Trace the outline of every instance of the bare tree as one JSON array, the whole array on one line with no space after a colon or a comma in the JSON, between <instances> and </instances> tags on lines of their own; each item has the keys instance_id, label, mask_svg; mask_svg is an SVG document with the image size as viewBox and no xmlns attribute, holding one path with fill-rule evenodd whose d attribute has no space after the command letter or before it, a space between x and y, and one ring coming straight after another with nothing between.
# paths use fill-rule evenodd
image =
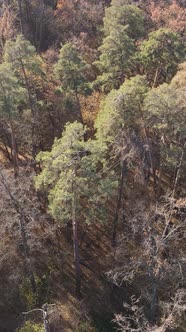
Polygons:
<instances>
[{"instance_id":1,"label":"bare tree","mask_svg":"<svg viewBox=\"0 0 186 332\"><path fill-rule=\"evenodd\" d=\"M108 273L112 281L120 287L130 285L135 292L136 296L140 295L141 301L144 305L146 316L149 326L163 326L161 320L166 321L164 325L168 324L173 314L167 314L166 307L163 303L170 303L170 305L169 312L173 312L170 309L174 307L174 314L178 307L178 303L185 293L179 289L185 288L183 276L186 270L186 257L184 248L186 228L186 218L185 214L173 209L170 219L170 207L172 211L172 196L168 196L163 198L162 202L158 205L147 207L142 199L140 203L135 202L136 205L127 217L124 225L123 233L120 237L116 250L115 263L115 268ZM135 329L123 329L122 331L155 331L146 329L138 324L140 326ZM140 320L141 310L139 307L131 314L136 321L135 315L138 315ZM127 327L126 318L119 317L119 324L125 324L125 328ZM156 331L168 331L162 327L162 330ZM131 301L132 310L134 303ZM179 323L174 320L174 324ZM176 299L173 302L172 298Z\"/></svg>"},{"instance_id":2,"label":"bare tree","mask_svg":"<svg viewBox=\"0 0 186 332\"><path fill-rule=\"evenodd\" d=\"M179 320L183 315L186 309L186 291L182 289L179 289L170 303L163 303L164 309L163 307L165 313L164 317L163 317L159 326L155 325L151 325L148 321L145 315L143 306L140 306L140 299L136 299L133 295L131 298L131 303L129 304L125 303L123 306L126 314L116 314L114 321L118 327L118 331L129 332L167 332L179 326Z\"/></svg>"}]
</instances>

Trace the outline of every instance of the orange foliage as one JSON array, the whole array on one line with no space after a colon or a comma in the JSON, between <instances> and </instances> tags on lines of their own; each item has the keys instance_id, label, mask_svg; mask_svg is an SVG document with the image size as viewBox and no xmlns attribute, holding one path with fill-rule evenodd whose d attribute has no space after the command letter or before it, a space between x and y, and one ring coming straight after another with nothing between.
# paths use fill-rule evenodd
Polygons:
<instances>
[{"instance_id":1,"label":"orange foliage","mask_svg":"<svg viewBox=\"0 0 186 332\"><path fill-rule=\"evenodd\" d=\"M167 6L164 1L160 2L157 5L153 0L150 5L150 10L152 22L153 20L157 26L157 28L164 27L170 28L172 30L178 32L183 35L185 35L186 33L186 8L181 7L175 0L171 5Z\"/></svg>"}]
</instances>

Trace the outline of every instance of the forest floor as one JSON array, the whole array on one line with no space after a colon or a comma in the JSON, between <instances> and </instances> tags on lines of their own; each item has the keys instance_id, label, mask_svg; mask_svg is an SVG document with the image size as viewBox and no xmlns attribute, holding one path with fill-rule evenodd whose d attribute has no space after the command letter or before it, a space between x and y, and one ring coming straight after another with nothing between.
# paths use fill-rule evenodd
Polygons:
<instances>
[{"instance_id":1,"label":"forest floor","mask_svg":"<svg viewBox=\"0 0 186 332\"><path fill-rule=\"evenodd\" d=\"M0 155L1 170L7 187L15 199L22 208L26 217L25 225L32 264L38 279L39 297L39 302L36 306L30 296L29 291L25 285L25 258L21 248L21 239L18 216L13 203L2 181L0 181L0 226L2 239L1 244L2 249L0 260L1 280L0 291L1 295L0 306L0 332L15 331L15 326L22 321L22 311L40 306L44 303L54 303L49 313L51 325L54 331L62 331L66 332L75 331L94 331L90 326L96 326L95 331L112 331L112 326L110 322L113 318L113 313L122 303L122 298L119 290L113 289L113 285L109 281L106 274L113 266L113 249L111 245L112 223L112 214L115 206L110 206L111 221L101 224L97 222L90 225L79 225L79 239L82 274L82 300L78 301L75 297L75 284L73 258L72 238L71 229L56 222L47 214L46 202L40 198L34 189L33 180L34 173L31 167L23 165L19 170L19 176L15 180L13 169L1 153ZM22 286L22 299L18 294L17 288ZM34 316L35 321L41 321L40 317ZM28 318L33 319L32 315Z\"/></svg>"}]
</instances>

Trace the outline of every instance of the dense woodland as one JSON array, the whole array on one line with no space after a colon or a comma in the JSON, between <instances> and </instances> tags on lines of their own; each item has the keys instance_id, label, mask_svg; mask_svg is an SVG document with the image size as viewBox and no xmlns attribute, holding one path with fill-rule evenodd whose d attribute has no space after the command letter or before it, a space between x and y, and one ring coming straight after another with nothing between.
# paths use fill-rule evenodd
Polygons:
<instances>
[{"instance_id":1,"label":"dense woodland","mask_svg":"<svg viewBox=\"0 0 186 332\"><path fill-rule=\"evenodd\" d=\"M186 0L0 0L0 233L0 332L97 332L121 331L126 332L186 332L186 111Z\"/></svg>"}]
</instances>

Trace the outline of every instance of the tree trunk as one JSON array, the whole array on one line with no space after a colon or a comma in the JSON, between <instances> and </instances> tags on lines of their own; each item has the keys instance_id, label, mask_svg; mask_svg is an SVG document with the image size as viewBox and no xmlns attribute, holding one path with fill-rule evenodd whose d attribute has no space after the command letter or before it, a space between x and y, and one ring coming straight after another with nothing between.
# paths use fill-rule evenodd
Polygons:
<instances>
[{"instance_id":1,"label":"tree trunk","mask_svg":"<svg viewBox=\"0 0 186 332\"><path fill-rule=\"evenodd\" d=\"M75 90L75 93L77 105L79 116L81 123L84 124L83 118L81 110L81 107L78 94L77 90Z\"/></svg>"},{"instance_id":2,"label":"tree trunk","mask_svg":"<svg viewBox=\"0 0 186 332\"><path fill-rule=\"evenodd\" d=\"M74 256L75 269L76 279L76 295L80 300L81 296L81 272L80 263L79 252L78 233L78 224L76 218L76 209L75 196L74 196L72 204L72 220L73 238Z\"/></svg>"},{"instance_id":3,"label":"tree trunk","mask_svg":"<svg viewBox=\"0 0 186 332\"><path fill-rule=\"evenodd\" d=\"M32 4L30 0L24 0L26 12L26 21L30 24L32 36L32 41L35 47L37 46L36 39L36 32L35 21L32 14Z\"/></svg>"},{"instance_id":4,"label":"tree trunk","mask_svg":"<svg viewBox=\"0 0 186 332\"><path fill-rule=\"evenodd\" d=\"M176 173L174 181L172 195L171 194L172 201L170 205L170 208L168 220L165 226L165 228L163 232L162 238L165 238L167 235L168 229L171 222L172 216L173 216L174 206L174 200L177 186L179 178L179 176L181 169L184 158L185 149L186 145L186 141L183 146L183 148L181 153L180 160L179 159L178 164L176 169Z\"/></svg>"},{"instance_id":5,"label":"tree trunk","mask_svg":"<svg viewBox=\"0 0 186 332\"><path fill-rule=\"evenodd\" d=\"M36 293L37 287L36 289L36 284L32 267L30 260L30 256L29 247L27 241L27 239L24 224L24 214L19 202L15 199L13 194L11 192L6 182L6 179L0 169L0 174L3 185L11 200L15 210L17 212L19 219L19 225L22 239L23 243L24 253L26 260L26 265L27 271L30 281L33 293Z\"/></svg>"},{"instance_id":6,"label":"tree trunk","mask_svg":"<svg viewBox=\"0 0 186 332\"><path fill-rule=\"evenodd\" d=\"M153 323L157 322L156 321L157 307L158 302L157 289L157 275L156 277L154 271L157 259L157 247L156 242L153 236L151 236L151 244L150 242L151 247L151 251L150 260L151 260L149 268L149 273L151 285L151 294L150 313L150 318Z\"/></svg>"},{"instance_id":7,"label":"tree trunk","mask_svg":"<svg viewBox=\"0 0 186 332\"><path fill-rule=\"evenodd\" d=\"M119 216L119 212L121 207L122 197L124 181L124 175L126 166L125 161L122 161L121 174L119 186L118 198L116 210L114 219L113 224L112 244L113 247L117 246L116 245L116 239L118 224Z\"/></svg>"},{"instance_id":8,"label":"tree trunk","mask_svg":"<svg viewBox=\"0 0 186 332\"><path fill-rule=\"evenodd\" d=\"M36 48L37 52L39 53L41 49L42 38L43 28L43 20L45 7L44 2L43 0L39 0L40 4L38 4L40 8L39 9L40 13L41 13L39 18L39 22L40 23L36 22L36 45L37 43Z\"/></svg>"},{"instance_id":9,"label":"tree trunk","mask_svg":"<svg viewBox=\"0 0 186 332\"><path fill-rule=\"evenodd\" d=\"M152 322L155 322L156 320L157 301L157 284L155 276L154 275L153 268L152 265L149 269L149 272L151 284L151 296L150 313L150 318Z\"/></svg>"},{"instance_id":10,"label":"tree trunk","mask_svg":"<svg viewBox=\"0 0 186 332\"><path fill-rule=\"evenodd\" d=\"M19 170L18 161L17 153L16 140L13 126L12 121L10 118L9 125L10 123L11 136L11 140L12 154L14 169L14 176L17 177L18 175Z\"/></svg>"},{"instance_id":11,"label":"tree trunk","mask_svg":"<svg viewBox=\"0 0 186 332\"><path fill-rule=\"evenodd\" d=\"M24 34L24 28L23 19L22 4L22 0L18 0L18 4L19 10L20 21L21 33Z\"/></svg>"},{"instance_id":12,"label":"tree trunk","mask_svg":"<svg viewBox=\"0 0 186 332\"><path fill-rule=\"evenodd\" d=\"M21 66L23 74L24 77L27 90L29 99L29 104L32 114L32 153L33 159L35 162L36 154L36 140L35 136L36 120L36 111L34 106L29 84L27 76L24 65L22 61L23 60L20 60L21 64ZM36 169L35 170L36 172Z\"/></svg>"},{"instance_id":13,"label":"tree trunk","mask_svg":"<svg viewBox=\"0 0 186 332\"><path fill-rule=\"evenodd\" d=\"M156 171L154 165L151 151L150 146L149 139L146 126L145 127L145 123L142 111L141 112L141 108L140 111L139 111L142 122L144 134L146 142L147 148L147 152L149 157L150 165L152 173L154 185L154 192L156 196L157 183L156 182Z\"/></svg>"},{"instance_id":14,"label":"tree trunk","mask_svg":"<svg viewBox=\"0 0 186 332\"><path fill-rule=\"evenodd\" d=\"M43 317L44 331L46 332L50 332L50 328L48 318L48 305L46 304L45 303L42 307L43 313Z\"/></svg>"},{"instance_id":15,"label":"tree trunk","mask_svg":"<svg viewBox=\"0 0 186 332\"><path fill-rule=\"evenodd\" d=\"M26 234L24 224L24 218L22 213L20 211L19 216L19 223L20 227L21 235L22 238L24 251L27 262L27 272L29 277L32 290L33 293L36 293L37 289L34 275L32 265L30 261L30 257L29 246L28 246Z\"/></svg>"},{"instance_id":16,"label":"tree trunk","mask_svg":"<svg viewBox=\"0 0 186 332\"><path fill-rule=\"evenodd\" d=\"M11 145L10 139L8 134L3 125L3 123L1 123L1 125L0 130L1 130L3 134L3 138L1 139L2 143L4 146L7 156L7 157L11 163L12 160L12 158L11 154L8 149Z\"/></svg>"},{"instance_id":17,"label":"tree trunk","mask_svg":"<svg viewBox=\"0 0 186 332\"><path fill-rule=\"evenodd\" d=\"M152 87L154 88L157 87L158 83L159 76L160 72L160 60L157 66L154 79Z\"/></svg>"},{"instance_id":18,"label":"tree trunk","mask_svg":"<svg viewBox=\"0 0 186 332\"><path fill-rule=\"evenodd\" d=\"M52 6L54 10L56 10L58 5L58 0L55 0L53 6Z\"/></svg>"},{"instance_id":19,"label":"tree trunk","mask_svg":"<svg viewBox=\"0 0 186 332\"><path fill-rule=\"evenodd\" d=\"M163 168L163 166L160 160L160 165L158 177L158 181L157 194L157 198L160 197L161 193L162 178Z\"/></svg>"}]
</instances>

